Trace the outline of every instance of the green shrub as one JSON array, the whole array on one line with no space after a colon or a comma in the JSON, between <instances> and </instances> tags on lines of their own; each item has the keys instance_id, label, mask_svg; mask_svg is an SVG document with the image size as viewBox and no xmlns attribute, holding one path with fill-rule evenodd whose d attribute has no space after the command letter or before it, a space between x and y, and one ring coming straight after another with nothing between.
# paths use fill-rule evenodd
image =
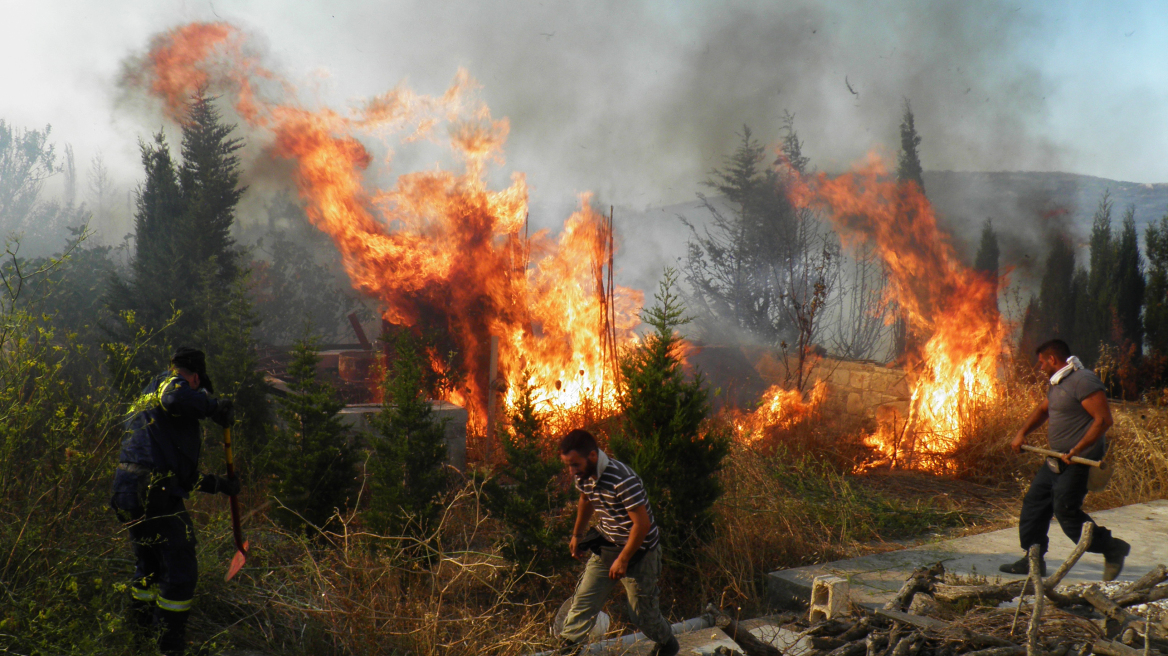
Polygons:
<instances>
[{"instance_id":1,"label":"green shrub","mask_svg":"<svg viewBox=\"0 0 1168 656\"><path fill-rule=\"evenodd\" d=\"M536 410L533 388L527 383L528 375L524 371L516 387L516 403L509 413L509 427L500 428L499 435L506 461L493 476L483 483L486 504L491 513L503 521L509 528L503 539L502 554L512 562L543 574L550 574L571 559L566 546L571 527L571 517L564 512L570 497L564 488L562 479L563 465L550 449L543 418Z\"/></svg>"},{"instance_id":2,"label":"green shrub","mask_svg":"<svg viewBox=\"0 0 1168 656\"><path fill-rule=\"evenodd\" d=\"M282 507L274 513L275 519L287 528L298 530L328 529L334 513L347 510L356 497L357 487L356 470L357 454L345 435L345 428L337 413L345 406L337 398L335 388L317 379L316 366L320 360L314 339L304 338L296 343L288 371L292 393L279 399L277 413L284 425L277 430L272 445L271 468L276 477L271 491Z\"/></svg>"},{"instance_id":3,"label":"green shrub","mask_svg":"<svg viewBox=\"0 0 1168 656\"><path fill-rule=\"evenodd\" d=\"M376 530L397 535L407 533L416 537L426 534L442 511L442 497L449 484L449 475L445 465L447 454L444 423L436 418L425 393L426 366L414 338L404 334L396 340L396 355L383 385L383 410L370 420L376 432L371 441L372 451L368 467L371 498L367 519Z\"/></svg>"},{"instance_id":4,"label":"green shrub","mask_svg":"<svg viewBox=\"0 0 1168 656\"><path fill-rule=\"evenodd\" d=\"M642 320L654 330L643 337L639 344L621 356L620 367L624 387L620 402L623 415L620 431L611 439L610 448L616 457L632 467L643 479L664 542L669 546L687 548L709 539L713 529L713 505L722 491L718 473L729 450L730 437L720 429L703 430L703 423L711 408L700 372L688 381L682 367L681 338L674 330L688 322L675 290L676 272L668 269L655 297L658 305L642 312Z\"/></svg>"}]
</instances>

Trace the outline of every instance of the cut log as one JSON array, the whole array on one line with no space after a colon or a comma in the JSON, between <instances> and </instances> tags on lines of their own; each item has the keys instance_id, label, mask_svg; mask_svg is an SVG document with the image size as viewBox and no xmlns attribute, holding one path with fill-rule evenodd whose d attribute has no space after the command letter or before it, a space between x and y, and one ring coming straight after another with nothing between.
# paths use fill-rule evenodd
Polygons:
<instances>
[{"instance_id":1,"label":"cut log","mask_svg":"<svg viewBox=\"0 0 1168 656\"><path fill-rule=\"evenodd\" d=\"M851 628L838 636L843 640L849 642L862 639L870 633L871 627L869 619L865 616Z\"/></svg>"},{"instance_id":2,"label":"cut log","mask_svg":"<svg viewBox=\"0 0 1168 656\"><path fill-rule=\"evenodd\" d=\"M1168 585L1154 587L1149 590L1135 591L1125 592L1113 598L1117 605L1124 607L1154 602L1168 598Z\"/></svg>"},{"instance_id":3,"label":"cut log","mask_svg":"<svg viewBox=\"0 0 1168 656\"><path fill-rule=\"evenodd\" d=\"M883 653L884 648L888 645L889 640L887 634L880 634L870 633L865 640L866 648L867 649L866 656L877 656L877 654Z\"/></svg>"},{"instance_id":4,"label":"cut log","mask_svg":"<svg viewBox=\"0 0 1168 656\"><path fill-rule=\"evenodd\" d=\"M1094 643L1092 653L1104 656L1143 656L1144 651L1127 646L1117 641L1100 639Z\"/></svg>"},{"instance_id":5,"label":"cut log","mask_svg":"<svg viewBox=\"0 0 1168 656\"><path fill-rule=\"evenodd\" d=\"M939 583L934 586L933 595L939 601L951 604L967 600L992 601L1006 601L1019 595L1021 581L1015 584L974 586L970 585L948 585Z\"/></svg>"},{"instance_id":6,"label":"cut log","mask_svg":"<svg viewBox=\"0 0 1168 656\"><path fill-rule=\"evenodd\" d=\"M941 631L947 629L951 623L942 620L911 614L893 610L881 609L876 609L875 613L877 616L910 625L919 629Z\"/></svg>"},{"instance_id":7,"label":"cut log","mask_svg":"<svg viewBox=\"0 0 1168 656\"><path fill-rule=\"evenodd\" d=\"M828 656L859 656L866 653L867 648L864 640L856 640L835 649L828 654Z\"/></svg>"},{"instance_id":8,"label":"cut log","mask_svg":"<svg viewBox=\"0 0 1168 656\"><path fill-rule=\"evenodd\" d=\"M944 575L944 567L941 563L937 563L932 566L917 568L904 583L896 595L882 607L886 610L903 611L915 593L930 590L940 576Z\"/></svg>"},{"instance_id":9,"label":"cut log","mask_svg":"<svg viewBox=\"0 0 1168 656\"><path fill-rule=\"evenodd\" d=\"M714 616L716 626L722 630L743 649L747 656L782 656L782 651L768 643L759 639L745 629L733 618L712 604L707 604L706 612Z\"/></svg>"},{"instance_id":10,"label":"cut log","mask_svg":"<svg viewBox=\"0 0 1168 656\"><path fill-rule=\"evenodd\" d=\"M896 645L891 651L891 656L908 656L909 651L916 639L918 634L913 633L907 636L902 637Z\"/></svg>"},{"instance_id":11,"label":"cut log","mask_svg":"<svg viewBox=\"0 0 1168 656\"><path fill-rule=\"evenodd\" d=\"M1140 634L1146 636L1149 628L1153 639L1166 639L1164 628L1155 625L1148 627L1144 620L1122 608L1114 601L1106 596L1097 586L1092 586L1083 593L1083 598L1105 616L1115 621L1122 627L1130 627Z\"/></svg>"},{"instance_id":12,"label":"cut log","mask_svg":"<svg viewBox=\"0 0 1168 656\"><path fill-rule=\"evenodd\" d=\"M844 645L845 642L836 637L830 636L811 636L809 639L813 648L821 650L833 650Z\"/></svg>"},{"instance_id":13,"label":"cut log","mask_svg":"<svg viewBox=\"0 0 1168 656\"><path fill-rule=\"evenodd\" d=\"M962 656L1021 656L1026 654L1026 648L1019 646L1010 646L1008 647L998 647L971 652L968 652Z\"/></svg>"},{"instance_id":14,"label":"cut log","mask_svg":"<svg viewBox=\"0 0 1168 656\"><path fill-rule=\"evenodd\" d=\"M727 617L728 622L725 627L718 626L735 642L741 647L747 656L782 656L782 652L770 644L759 639L745 629L741 628L740 624L731 618Z\"/></svg>"},{"instance_id":15,"label":"cut log","mask_svg":"<svg viewBox=\"0 0 1168 656\"><path fill-rule=\"evenodd\" d=\"M1160 564L1132 583L1122 591L1121 595L1150 589L1163 582L1168 579L1168 568L1164 564Z\"/></svg>"}]
</instances>

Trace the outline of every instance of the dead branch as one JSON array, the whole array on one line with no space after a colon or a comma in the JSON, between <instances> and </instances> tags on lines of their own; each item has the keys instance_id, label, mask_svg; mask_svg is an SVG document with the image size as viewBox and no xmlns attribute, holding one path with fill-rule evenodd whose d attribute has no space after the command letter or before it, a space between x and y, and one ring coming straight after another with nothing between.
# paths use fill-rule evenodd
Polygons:
<instances>
[{"instance_id":1,"label":"dead branch","mask_svg":"<svg viewBox=\"0 0 1168 656\"><path fill-rule=\"evenodd\" d=\"M937 583L937 579L944 574L944 567L940 562L928 567L922 567L915 570L906 581L895 596L883 606L883 610L903 611L915 593L929 590Z\"/></svg>"},{"instance_id":2,"label":"dead branch","mask_svg":"<svg viewBox=\"0 0 1168 656\"><path fill-rule=\"evenodd\" d=\"M1034 604L1028 629L1027 656L1042 656L1038 644L1038 631L1044 604L1044 584L1040 567L1042 557L1039 545L1031 545L1028 553L1030 570L1036 574L1033 578L1035 587Z\"/></svg>"}]
</instances>

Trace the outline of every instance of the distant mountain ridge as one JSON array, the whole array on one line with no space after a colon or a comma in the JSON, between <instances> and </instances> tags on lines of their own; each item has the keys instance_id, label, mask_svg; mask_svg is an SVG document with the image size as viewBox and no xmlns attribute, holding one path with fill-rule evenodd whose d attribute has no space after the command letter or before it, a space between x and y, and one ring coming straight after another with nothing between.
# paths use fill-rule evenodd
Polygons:
<instances>
[{"instance_id":1,"label":"distant mountain ridge","mask_svg":"<svg viewBox=\"0 0 1168 656\"><path fill-rule=\"evenodd\" d=\"M1048 223L1053 218L1042 214L1066 210L1066 219L1060 223L1072 231L1071 236L1081 240L1089 234L1093 216L1104 193L1109 190L1113 206L1113 218L1117 226L1129 204L1134 206L1136 222L1142 238L1145 226L1168 213L1168 183L1149 184L1120 181L1086 175L1058 172L997 172L925 171L924 178L926 193L942 220L964 235L971 223L977 230L987 218L1004 228L1015 222Z\"/></svg>"},{"instance_id":2,"label":"distant mountain ridge","mask_svg":"<svg viewBox=\"0 0 1168 656\"><path fill-rule=\"evenodd\" d=\"M1168 213L1168 183L1143 184L1063 172L993 172L987 171L924 171L925 190L943 228L950 233L960 254L972 264L984 222L989 218L998 234L1002 250L1001 265L1014 268L1014 280L1033 283L1040 274L1053 235L1066 235L1080 248L1079 265L1086 264L1086 246L1094 214L1104 191L1110 191L1113 208L1113 226L1118 230L1125 208L1134 204L1140 243L1143 248L1146 226ZM664 266L682 267L690 232L679 217L683 217L701 231L710 222L709 213L697 199L689 202L639 209L617 207L615 219L618 238L617 264L624 284L652 292ZM712 202L721 206L723 200L715 197Z\"/></svg>"}]
</instances>

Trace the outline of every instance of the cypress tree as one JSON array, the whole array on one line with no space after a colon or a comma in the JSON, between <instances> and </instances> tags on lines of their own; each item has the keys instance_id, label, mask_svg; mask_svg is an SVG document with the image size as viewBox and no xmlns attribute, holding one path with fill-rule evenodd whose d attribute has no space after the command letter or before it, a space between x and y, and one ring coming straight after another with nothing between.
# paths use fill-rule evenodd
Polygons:
<instances>
[{"instance_id":1,"label":"cypress tree","mask_svg":"<svg viewBox=\"0 0 1168 656\"><path fill-rule=\"evenodd\" d=\"M1149 225L1146 230L1146 250L1148 261L1147 285L1145 291L1146 307L1144 317L1144 330L1149 348L1152 353L1162 356L1168 356L1168 213L1156 223Z\"/></svg>"},{"instance_id":2,"label":"cypress tree","mask_svg":"<svg viewBox=\"0 0 1168 656\"><path fill-rule=\"evenodd\" d=\"M992 227L992 223L988 218L983 227L979 248L975 257L974 270L982 273L988 281L992 283L995 292L991 307L987 308L995 317L998 312L996 291L997 292L1000 264L1000 253L998 239L996 233Z\"/></svg>"},{"instance_id":3,"label":"cypress tree","mask_svg":"<svg viewBox=\"0 0 1168 656\"><path fill-rule=\"evenodd\" d=\"M1109 191L1105 191L1100 200L1094 216L1090 238L1090 265L1083 303L1076 309L1078 320L1075 349L1087 366L1093 366L1098 358L1101 344L1110 341L1113 317L1114 291L1113 275L1115 250L1112 235L1112 203Z\"/></svg>"},{"instance_id":4,"label":"cypress tree","mask_svg":"<svg viewBox=\"0 0 1168 656\"><path fill-rule=\"evenodd\" d=\"M1137 357L1142 351L1144 333L1141 319L1146 283L1143 260L1139 250L1138 235L1135 224L1135 205L1127 207L1123 218L1121 232L1116 245L1114 256L1114 272L1112 279L1116 326L1123 332L1117 336L1121 345L1128 343L1134 346Z\"/></svg>"},{"instance_id":5,"label":"cypress tree","mask_svg":"<svg viewBox=\"0 0 1168 656\"><path fill-rule=\"evenodd\" d=\"M1072 333L1075 322L1075 309L1073 284L1075 276L1075 255L1071 243L1066 238L1059 238L1054 241L1041 282L1038 300L1039 321L1038 327L1041 340L1056 338L1072 341Z\"/></svg>"},{"instance_id":6,"label":"cypress tree","mask_svg":"<svg viewBox=\"0 0 1168 656\"><path fill-rule=\"evenodd\" d=\"M903 187L914 183L921 194L926 194L923 179L923 169L919 156L919 147L922 140L915 128L915 118L909 101L905 98L903 110L902 121L900 126L901 148L898 158L897 180ZM915 340L909 333L908 325L902 313L897 310L897 317L892 328L893 356L897 358L903 357L913 346ZM905 208L901 211L911 211Z\"/></svg>"},{"instance_id":7,"label":"cypress tree","mask_svg":"<svg viewBox=\"0 0 1168 656\"><path fill-rule=\"evenodd\" d=\"M915 128L915 119L909 101L905 99L902 120L900 127L901 149L898 158L897 180L902 183L911 182L916 183L921 193L925 193L923 178L923 168L919 156L919 147L922 140Z\"/></svg>"},{"instance_id":8,"label":"cypress tree","mask_svg":"<svg viewBox=\"0 0 1168 656\"><path fill-rule=\"evenodd\" d=\"M675 290L676 273L668 268L655 298L658 304L642 312L642 320L653 329L619 363L625 391L621 397L622 421L620 432L610 440L611 452L641 475L665 543L673 547L690 547L709 539L713 528L713 505L723 490L717 475L729 450L729 437L717 431L703 428L702 424L709 412L709 394L699 373L688 381L683 371L680 352L681 338L675 330L688 322Z\"/></svg>"}]
</instances>

